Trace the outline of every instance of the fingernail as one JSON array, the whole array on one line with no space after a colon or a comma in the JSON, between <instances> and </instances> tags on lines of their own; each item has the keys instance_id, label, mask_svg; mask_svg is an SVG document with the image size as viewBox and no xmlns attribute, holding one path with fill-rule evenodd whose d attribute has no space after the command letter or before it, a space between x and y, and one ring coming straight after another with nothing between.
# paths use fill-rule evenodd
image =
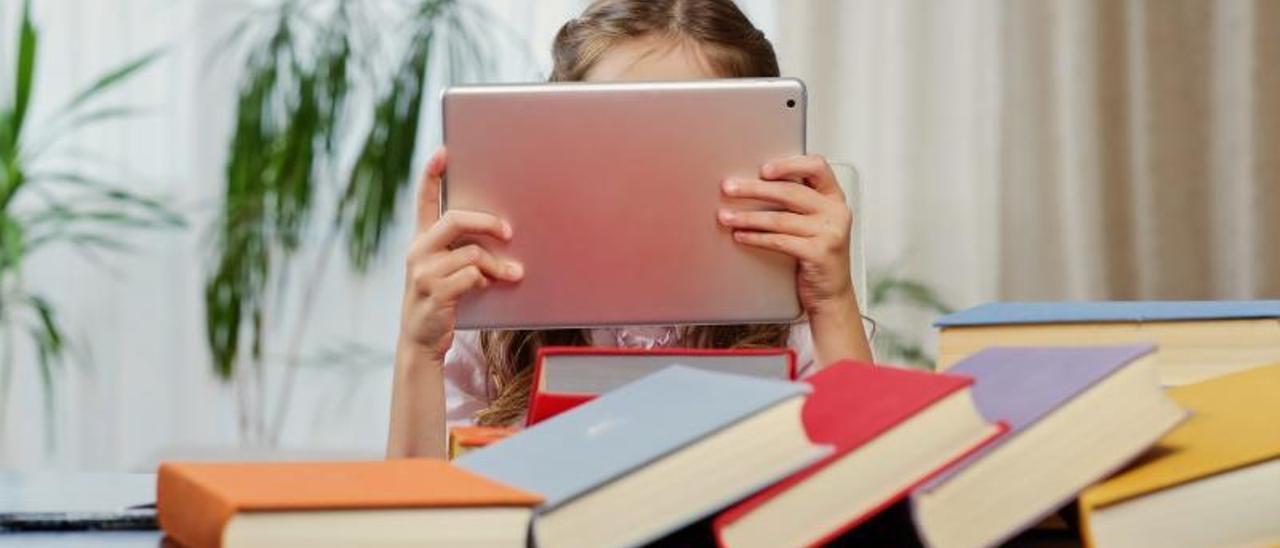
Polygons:
<instances>
[{"instance_id":1,"label":"fingernail","mask_svg":"<svg viewBox=\"0 0 1280 548\"><path fill-rule=\"evenodd\" d=\"M523 270L522 266L518 263L514 262L509 262L507 266L507 270L509 274L513 277L518 277L522 276Z\"/></svg>"},{"instance_id":2,"label":"fingernail","mask_svg":"<svg viewBox=\"0 0 1280 548\"><path fill-rule=\"evenodd\" d=\"M511 238L513 234L513 228L509 222L503 221L502 226L503 234L505 238Z\"/></svg>"},{"instance_id":3,"label":"fingernail","mask_svg":"<svg viewBox=\"0 0 1280 548\"><path fill-rule=\"evenodd\" d=\"M724 221L730 221L734 219L734 214L731 210L725 209L721 209L719 212L719 217Z\"/></svg>"},{"instance_id":4,"label":"fingernail","mask_svg":"<svg viewBox=\"0 0 1280 548\"><path fill-rule=\"evenodd\" d=\"M736 191L739 187L739 183L735 180L731 179L724 180L723 187L724 191L731 193Z\"/></svg>"}]
</instances>

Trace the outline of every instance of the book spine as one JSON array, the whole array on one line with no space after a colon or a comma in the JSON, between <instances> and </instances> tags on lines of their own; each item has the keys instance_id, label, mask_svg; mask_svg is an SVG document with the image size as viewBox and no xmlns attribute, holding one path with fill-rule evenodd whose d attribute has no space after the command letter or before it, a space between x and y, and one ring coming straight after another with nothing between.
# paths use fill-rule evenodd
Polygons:
<instances>
[{"instance_id":1,"label":"book spine","mask_svg":"<svg viewBox=\"0 0 1280 548\"><path fill-rule=\"evenodd\" d=\"M180 466L162 463L158 471L157 484L157 519L163 531L180 545L189 548L209 548L221 546L223 530L234 514L232 505L210 492L186 474Z\"/></svg>"}]
</instances>

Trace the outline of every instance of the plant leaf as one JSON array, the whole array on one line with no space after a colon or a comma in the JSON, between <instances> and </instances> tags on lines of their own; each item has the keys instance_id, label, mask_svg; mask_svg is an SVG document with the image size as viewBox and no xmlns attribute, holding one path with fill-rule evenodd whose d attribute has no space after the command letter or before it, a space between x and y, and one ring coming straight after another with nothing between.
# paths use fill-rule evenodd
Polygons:
<instances>
[{"instance_id":1,"label":"plant leaf","mask_svg":"<svg viewBox=\"0 0 1280 548\"><path fill-rule=\"evenodd\" d=\"M416 144L424 90L423 86L436 32L428 27L418 33L396 72L391 88L375 107L374 122L350 176L339 206L339 217L346 220L348 256L357 272L365 272L373 257L380 248L384 232L394 218L399 194L407 185Z\"/></svg>"},{"instance_id":2,"label":"plant leaf","mask_svg":"<svg viewBox=\"0 0 1280 548\"><path fill-rule=\"evenodd\" d=\"M17 157L17 148L11 140L13 116L12 112L0 106L0 162L6 163L11 159ZM7 188L7 180L5 176L4 170L0 169L0 189Z\"/></svg>"},{"instance_id":3,"label":"plant leaf","mask_svg":"<svg viewBox=\"0 0 1280 548\"><path fill-rule=\"evenodd\" d=\"M869 302L870 306L882 306L897 303L925 309L931 311L945 314L953 310L941 297L935 290L923 282L917 280L884 276L873 281L870 291L871 297Z\"/></svg>"},{"instance_id":4,"label":"plant leaf","mask_svg":"<svg viewBox=\"0 0 1280 548\"><path fill-rule=\"evenodd\" d=\"M23 226L6 212L0 212L0 272L7 270L17 270L24 254L24 235Z\"/></svg>"},{"instance_id":5,"label":"plant leaf","mask_svg":"<svg viewBox=\"0 0 1280 548\"><path fill-rule=\"evenodd\" d=\"M30 175L30 180L63 183L82 188L90 192L88 198L95 198L111 207L138 208L146 215L138 218L145 218L151 226L175 228L186 227L186 220L182 215L176 212L157 199L133 192L118 184L98 178L74 172L41 172ZM76 200L80 206L93 204L84 200ZM70 210L64 207L63 211Z\"/></svg>"},{"instance_id":6,"label":"plant leaf","mask_svg":"<svg viewBox=\"0 0 1280 548\"><path fill-rule=\"evenodd\" d=\"M136 72L146 67L158 58L164 53L163 49L155 49L105 74L81 92L64 108L64 112L71 112L81 105L108 89L120 83Z\"/></svg>"},{"instance_id":7,"label":"plant leaf","mask_svg":"<svg viewBox=\"0 0 1280 548\"><path fill-rule=\"evenodd\" d=\"M29 0L24 0L19 35L18 56L16 70L13 113L9 122L9 142L11 147L16 145L23 126L34 84L34 74L38 43L38 34L31 19Z\"/></svg>"},{"instance_id":8,"label":"plant leaf","mask_svg":"<svg viewBox=\"0 0 1280 548\"><path fill-rule=\"evenodd\" d=\"M56 314L54 308L48 300L38 295L31 295L28 300L29 303L36 312L39 320L39 330L42 339L55 358L61 358L64 347L64 337L56 319Z\"/></svg>"},{"instance_id":9,"label":"plant leaf","mask_svg":"<svg viewBox=\"0 0 1280 548\"><path fill-rule=\"evenodd\" d=\"M135 117L148 112L148 110L143 108L128 106L110 106L81 112L74 116L65 129L77 129L97 123L115 120Z\"/></svg>"},{"instance_id":10,"label":"plant leaf","mask_svg":"<svg viewBox=\"0 0 1280 548\"><path fill-rule=\"evenodd\" d=\"M51 449L54 443L53 426L56 422L56 399L54 375L64 362L65 339L58 324L53 306L43 297L36 295L27 295L26 304L35 312L36 322L29 327L30 336L36 351L36 362L40 376L45 416L46 442Z\"/></svg>"}]
</instances>

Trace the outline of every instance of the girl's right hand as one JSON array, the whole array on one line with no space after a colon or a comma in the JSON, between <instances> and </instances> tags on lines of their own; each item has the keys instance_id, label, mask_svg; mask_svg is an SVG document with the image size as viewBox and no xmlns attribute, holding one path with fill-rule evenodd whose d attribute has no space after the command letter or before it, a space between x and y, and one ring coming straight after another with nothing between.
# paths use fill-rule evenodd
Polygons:
<instances>
[{"instance_id":1,"label":"girl's right hand","mask_svg":"<svg viewBox=\"0 0 1280 548\"><path fill-rule=\"evenodd\" d=\"M476 236L487 235L506 242L512 237L512 228L507 222L493 215L474 211L450 210L440 216L440 189L446 165L446 151L442 147L429 161L422 179L417 202L417 233L407 256L405 296L402 308L401 343L412 345L410 350L428 353L440 361L452 343L458 299L469 291L486 288L494 280L514 282L523 277L523 267L517 261L499 259L478 243L456 245L460 239L474 240Z\"/></svg>"}]
</instances>

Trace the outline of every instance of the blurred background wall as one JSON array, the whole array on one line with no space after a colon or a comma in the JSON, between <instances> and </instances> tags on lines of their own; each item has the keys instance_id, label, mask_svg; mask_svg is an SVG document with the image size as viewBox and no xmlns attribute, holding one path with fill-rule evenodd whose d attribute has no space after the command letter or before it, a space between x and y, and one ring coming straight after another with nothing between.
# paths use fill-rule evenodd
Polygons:
<instances>
[{"instance_id":1,"label":"blurred background wall","mask_svg":"<svg viewBox=\"0 0 1280 548\"><path fill-rule=\"evenodd\" d=\"M1031 3L988 0L953 2L866 0L797 2L750 0L740 4L775 43L785 74L804 78L810 90L811 151L856 164L862 173L867 261L875 280L909 281L956 308L996 299L1220 298L1280 297L1280 182L1280 5L1265 0L1061 1ZM254 446L377 456L384 441L404 251L411 234L411 208L402 210L382 252L363 276L306 244L297 254L297 270L319 272L310 292L291 284L273 297L262 379L217 380L205 341L203 282L212 262L217 215L243 62L223 38L241 21L273 3L223 0L37 0L33 8L41 39L32 124L49 118L97 74L156 47L165 54L107 98L143 109L140 116L78 132L58 159L70 169L97 170L107 161L131 188L159 195L187 217L188 229L131 235L134 251L92 259L69 247L48 250L25 265L24 279L52 299L74 345L68 367L53 382L56 407L48 417L30 347L18 346L0 450L0 468L146 469L158 456L220 453L247 445L245 402L277 432ZM582 0L476 0L506 37L487 80L538 80L550 70L549 45L556 29L585 6ZM930 308L885 299L870 311L877 319L928 350ZM0 1L0 74L10 75L19 1ZM437 107L429 100L424 108L415 172L439 141ZM289 403L280 414L285 353L300 357ZM305 233L308 242L323 242L323 225Z\"/></svg>"}]
</instances>

